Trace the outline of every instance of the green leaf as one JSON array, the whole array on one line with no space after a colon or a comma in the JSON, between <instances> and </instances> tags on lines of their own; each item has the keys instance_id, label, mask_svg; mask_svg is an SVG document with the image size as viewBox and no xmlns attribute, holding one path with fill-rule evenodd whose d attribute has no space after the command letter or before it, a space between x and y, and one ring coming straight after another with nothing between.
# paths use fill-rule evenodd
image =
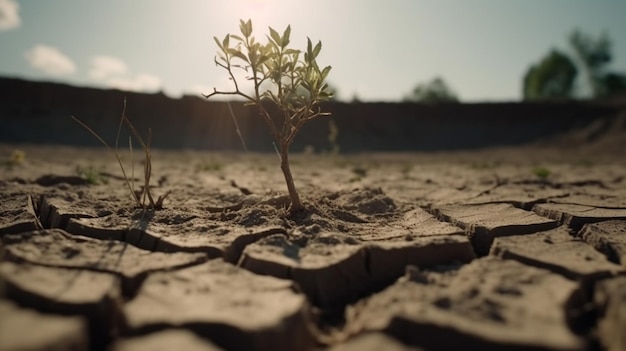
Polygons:
<instances>
[{"instance_id":1,"label":"green leaf","mask_svg":"<svg viewBox=\"0 0 626 351\"><path fill-rule=\"evenodd\" d=\"M222 43L224 51L225 49L226 51L229 47L229 40L230 36L228 33L223 40Z\"/></svg>"},{"instance_id":2,"label":"green leaf","mask_svg":"<svg viewBox=\"0 0 626 351\"><path fill-rule=\"evenodd\" d=\"M252 24L250 19L246 22L245 22L242 20L240 20L240 30L244 37L249 38L252 33Z\"/></svg>"},{"instance_id":3,"label":"green leaf","mask_svg":"<svg viewBox=\"0 0 626 351\"><path fill-rule=\"evenodd\" d=\"M213 38L216 43L221 50L224 51L224 48L222 44L218 38L214 36Z\"/></svg>"},{"instance_id":4,"label":"green leaf","mask_svg":"<svg viewBox=\"0 0 626 351\"><path fill-rule=\"evenodd\" d=\"M281 46L283 49L288 45L290 41L290 37L291 29L290 25L288 25L283 34L282 39Z\"/></svg>"},{"instance_id":5,"label":"green leaf","mask_svg":"<svg viewBox=\"0 0 626 351\"><path fill-rule=\"evenodd\" d=\"M240 26L239 24L240 31L244 36L245 38L246 36L246 28L245 23L241 18L240 20Z\"/></svg>"},{"instance_id":6,"label":"green leaf","mask_svg":"<svg viewBox=\"0 0 626 351\"><path fill-rule=\"evenodd\" d=\"M326 79L332 67L331 66L327 66L322 70L321 75L321 79L324 80Z\"/></svg>"},{"instance_id":7,"label":"green leaf","mask_svg":"<svg viewBox=\"0 0 626 351\"><path fill-rule=\"evenodd\" d=\"M325 91L324 90L319 93L318 98L321 100L327 100L333 97L333 94Z\"/></svg>"},{"instance_id":8,"label":"green leaf","mask_svg":"<svg viewBox=\"0 0 626 351\"><path fill-rule=\"evenodd\" d=\"M248 53L249 62L251 66L255 67L258 66L257 59L258 59L258 55L257 51L253 50L250 50Z\"/></svg>"},{"instance_id":9,"label":"green leaf","mask_svg":"<svg viewBox=\"0 0 626 351\"><path fill-rule=\"evenodd\" d=\"M282 41L280 36L277 31L270 27L269 28L271 38L276 44L280 46Z\"/></svg>"},{"instance_id":10,"label":"green leaf","mask_svg":"<svg viewBox=\"0 0 626 351\"><path fill-rule=\"evenodd\" d=\"M315 71L317 73L321 75L321 72L317 63L315 59L312 59L308 64L310 69Z\"/></svg>"},{"instance_id":11,"label":"green leaf","mask_svg":"<svg viewBox=\"0 0 626 351\"><path fill-rule=\"evenodd\" d=\"M230 55L237 57L241 59L247 63L250 63L247 57L240 51L236 49L230 48L228 48L227 51Z\"/></svg>"},{"instance_id":12,"label":"green leaf","mask_svg":"<svg viewBox=\"0 0 626 351\"><path fill-rule=\"evenodd\" d=\"M313 51L313 58L316 58L319 54L321 50L322 46L321 40L320 42L319 40Z\"/></svg>"},{"instance_id":13,"label":"green leaf","mask_svg":"<svg viewBox=\"0 0 626 351\"><path fill-rule=\"evenodd\" d=\"M307 37L307 53L308 55L306 56L311 56L312 54L312 44L310 38Z\"/></svg>"},{"instance_id":14,"label":"green leaf","mask_svg":"<svg viewBox=\"0 0 626 351\"><path fill-rule=\"evenodd\" d=\"M256 91L255 96L241 95L251 100L252 106L267 102L273 102L278 109L283 111L286 117L283 126L273 126L273 121L269 124L279 135L275 135L277 143L290 143L301 124L321 114L320 107L316 105L332 96L329 86L325 82L332 68L328 65L321 70L315 59L321 51L322 45L321 40L314 45L308 37L306 50L298 50L290 48L291 25L286 26L281 36L274 28L270 27L265 38L260 38L261 43L252 35L252 23L250 19L246 21L240 20L239 35L228 35L222 40L214 38L215 42L221 50L217 50L219 57L215 60L217 65L230 72L232 79L237 80L232 74L232 69L244 68L249 74L243 78L247 81L253 81ZM233 47L229 47L231 38L233 42ZM270 117L266 112L265 117Z\"/></svg>"},{"instance_id":15,"label":"green leaf","mask_svg":"<svg viewBox=\"0 0 626 351\"><path fill-rule=\"evenodd\" d=\"M261 53L267 55L271 55L273 51L274 47L273 44L269 43L268 44L263 46L259 46L259 49Z\"/></svg>"}]
</instances>

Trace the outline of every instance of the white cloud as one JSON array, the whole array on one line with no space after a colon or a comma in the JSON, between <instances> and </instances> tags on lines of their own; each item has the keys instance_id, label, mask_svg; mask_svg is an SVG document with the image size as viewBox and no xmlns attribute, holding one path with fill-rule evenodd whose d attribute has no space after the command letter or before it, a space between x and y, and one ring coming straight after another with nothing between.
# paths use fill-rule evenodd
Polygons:
<instances>
[{"instance_id":1,"label":"white cloud","mask_svg":"<svg viewBox=\"0 0 626 351\"><path fill-rule=\"evenodd\" d=\"M72 74L76 71L76 66L72 60L61 52L56 48L40 44L33 47L25 53L25 57L32 67L50 75L56 76L60 76Z\"/></svg>"},{"instance_id":2,"label":"white cloud","mask_svg":"<svg viewBox=\"0 0 626 351\"><path fill-rule=\"evenodd\" d=\"M162 85L161 79L159 77L149 74L142 73L144 74L139 74L133 77L116 77L108 79L106 83L109 87L127 91L146 92L154 92L160 90Z\"/></svg>"},{"instance_id":3,"label":"white cloud","mask_svg":"<svg viewBox=\"0 0 626 351\"><path fill-rule=\"evenodd\" d=\"M124 61L116 57L110 56L102 56L96 56L91 59L91 67L89 73L90 77L95 80L104 80L113 76L118 76L126 74L128 70L127 66Z\"/></svg>"},{"instance_id":4,"label":"white cloud","mask_svg":"<svg viewBox=\"0 0 626 351\"><path fill-rule=\"evenodd\" d=\"M0 0L0 31L13 29L19 27L21 23L21 20L19 14L19 5L16 1L12 0Z\"/></svg>"},{"instance_id":5,"label":"white cloud","mask_svg":"<svg viewBox=\"0 0 626 351\"><path fill-rule=\"evenodd\" d=\"M126 91L145 92L154 92L162 89L162 83L160 78L154 75L145 73L139 74L132 74L126 63L122 59L112 56L100 55L92 57L90 64L89 77L93 80L103 84L108 87Z\"/></svg>"}]
</instances>

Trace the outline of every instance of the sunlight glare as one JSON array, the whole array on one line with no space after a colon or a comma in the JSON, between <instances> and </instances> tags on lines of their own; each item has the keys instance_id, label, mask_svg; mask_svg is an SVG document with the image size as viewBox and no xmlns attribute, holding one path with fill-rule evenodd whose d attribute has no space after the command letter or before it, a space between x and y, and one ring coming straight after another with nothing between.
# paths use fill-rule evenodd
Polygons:
<instances>
[{"instance_id":1,"label":"sunlight glare","mask_svg":"<svg viewBox=\"0 0 626 351\"><path fill-rule=\"evenodd\" d=\"M239 11L243 19L252 19L255 28L265 28L270 24L277 13L279 13L277 4L278 5L276 0L243 0L238 3Z\"/></svg>"},{"instance_id":2,"label":"sunlight glare","mask_svg":"<svg viewBox=\"0 0 626 351\"><path fill-rule=\"evenodd\" d=\"M259 15L259 14L263 15L267 13L269 8L274 4L275 0L243 0L241 6L245 8L246 11L250 13L250 15Z\"/></svg>"}]
</instances>

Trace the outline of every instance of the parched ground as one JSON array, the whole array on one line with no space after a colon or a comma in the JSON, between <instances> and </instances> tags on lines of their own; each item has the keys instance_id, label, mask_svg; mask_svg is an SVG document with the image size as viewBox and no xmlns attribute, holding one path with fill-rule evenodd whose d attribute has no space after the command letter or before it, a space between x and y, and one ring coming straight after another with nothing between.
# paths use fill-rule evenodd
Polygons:
<instances>
[{"instance_id":1,"label":"parched ground","mask_svg":"<svg viewBox=\"0 0 626 351\"><path fill-rule=\"evenodd\" d=\"M626 350L626 158L621 153L577 152L532 148L437 154L292 155L292 171L308 211L290 216L277 156L259 154L155 151L152 157L153 198L169 193L161 210L137 209L114 157L107 150L5 145L0 146L0 350L567 350ZM144 179L141 150L134 150L135 166L131 171L129 153L122 153L131 186L140 191Z\"/></svg>"}]
</instances>

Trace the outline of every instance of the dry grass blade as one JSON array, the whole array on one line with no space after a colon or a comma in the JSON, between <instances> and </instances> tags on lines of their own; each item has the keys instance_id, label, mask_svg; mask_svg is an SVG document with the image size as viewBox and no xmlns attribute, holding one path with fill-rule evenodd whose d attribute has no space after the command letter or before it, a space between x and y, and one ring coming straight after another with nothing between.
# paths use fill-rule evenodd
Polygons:
<instances>
[{"instance_id":1,"label":"dry grass blade","mask_svg":"<svg viewBox=\"0 0 626 351\"><path fill-rule=\"evenodd\" d=\"M134 157L132 143L132 138L130 135L128 138L129 147L129 151L131 164L131 179L133 192L134 192L135 186L135 175L134 168L135 170L134 163Z\"/></svg>"},{"instance_id":2,"label":"dry grass blade","mask_svg":"<svg viewBox=\"0 0 626 351\"><path fill-rule=\"evenodd\" d=\"M148 128L148 136L145 142L126 114L126 99L124 99L124 105L121 118L116 137L114 148L104 141L96 132L74 116L72 118L92 134L106 147L113 152L122 171L125 182L132 196L138 207L155 209L159 209L163 207L163 202L170 193L170 191L163 195L158 197L156 202L151 193L151 188L150 183L152 170L151 157L151 150L152 130ZM134 165L132 141L132 136L129 136L129 149L131 160L131 179L128 178L118 151L118 143L122 127L124 124L129 128L132 134L137 140L144 151L145 156L144 169L144 183L141 192L134 191Z\"/></svg>"},{"instance_id":3,"label":"dry grass blade","mask_svg":"<svg viewBox=\"0 0 626 351\"><path fill-rule=\"evenodd\" d=\"M247 146L244 139L242 135L237 121L235 115L231 106L230 101L225 101L227 102L227 106L229 110L232 119L236 128L236 131L240 140L242 144L242 146L245 152L248 152Z\"/></svg>"},{"instance_id":4,"label":"dry grass blade","mask_svg":"<svg viewBox=\"0 0 626 351\"><path fill-rule=\"evenodd\" d=\"M117 160L123 175L123 177L128 188L134 201L139 205L141 205L139 199L135 193L133 188L126 173L123 163L117 151L117 137L116 140L116 148L113 148L105 141L92 129L77 118L75 116L71 116L72 119L79 124L88 131L104 145L108 149L115 155L116 160ZM118 138L120 132L118 129Z\"/></svg>"},{"instance_id":5,"label":"dry grass blade","mask_svg":"<svg viewBox=\"0 0 626 351\"><path fill-rule=\"evenodd\" d=\"M39 217L38 212L37 205L33 199L31 195L28 195L27 202L27 209L29 213L33 216L36 229L38 230L43 229L43 226Z\"/></svg>"}]
</instances>

